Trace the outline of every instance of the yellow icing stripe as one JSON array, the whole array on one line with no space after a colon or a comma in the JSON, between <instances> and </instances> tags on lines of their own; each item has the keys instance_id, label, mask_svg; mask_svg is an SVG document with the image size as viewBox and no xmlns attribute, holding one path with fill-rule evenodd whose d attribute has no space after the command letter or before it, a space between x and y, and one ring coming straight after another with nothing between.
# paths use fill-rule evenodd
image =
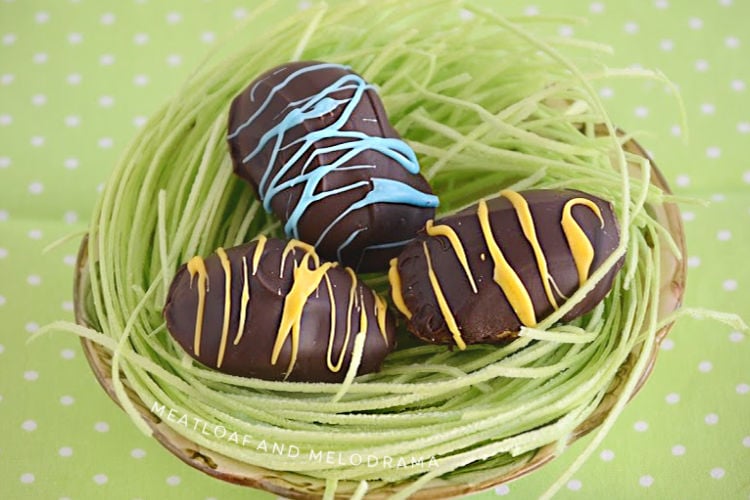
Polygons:
<instances>
[{"instance_id":1,"label":"yellow icing stripe","mask_svg":"<svg viewBox=\"0 0 750 500\"><path fill-rule=\"evenodd\" d=\"M293 252L297 249L300 249L304 251L306 256L313 259L313 262L317 268L320 264L319 259L313 246L297 240L290 240L283 251L281 258L279 278L283 277L286 258L289 253Z\"/></svg>"},{"instance_id":2,"label":"yellow icing stripe","mask_svg":"<svg viewBox=\"0 0 750 500\"><path fill-rule=\"evenodd\" d=\"M333 371L331 367L330 356L331 352L331 348L335 334L336 322L336 314L335 299L333 291L333 286L327 273L324 276L326 283L329 300L330 305L331 303L330 312L329 344L328 353L328 358L327 362L329 370Z\"/></svg>"},{"instance_id":3,"label":"yellow icing stripe","mask_svg":"<svg viewBox=\"0 0 750 500\"><path fill-rule=\"evenodd\" d=\"M227 255L224 249L219 247L216 252L220 260L224 272L225 280L224 315L223 316L222 331L217 360L217 368L221 368L225 352L228 335L231 307L231 280L232 276L231 269L231 265Z\"/></svg>"},{"instance_id":4,"label":"yellow icing stripe","mask_svg":"<svg viewBox=\"0 0 750 500\"><path fill-rule=\"evenodd\" d=\"M485 200L480 200L477 213L484 237L491 257L494 263L494 280L501 288L511 306L523 325L528 326L535 326L537 322L531 298L523 283L516 273L506 260L492 233L487 206Z\"/></svg>"},{"instance_id":5,"label":"yellow icing stripe","mask_svg":"<svg viewBox=\"0 0 750 500\"><path fill-rule=\"evenodd\" d=\"M253 254L252 273L254 276L257 272L258 267L267 239L264 235L260 235L257 240L257 244L255 250Z\"/></svg>"},{"instance_id":6,"label":"yellow icing stripe","mask_svg":"<svg viewBox=\"0 0 750 500\"><path fill-rule=\"evenodd\" d=\"M459 238L454 229L446 225L433 225L433 220L428 220L425 227L426 233L430 236L443 236L447 238L451 245L455 254L462 266L466 276L469 281L474 293L478 293L476 285L468 262L464 248Z\"/></svg>"},{"instance_id":7,"label":"yellow icing stripe","mask_svg":"<svg viewBox=\"0 0 750 500\"><path fill-rule=\"evenodd\" d=\"M285 298L280 324L271 357L271 362L274 366L278 360L282 347L287 338L291 335L292 339L292 350L286 376L288 377L292 370L296 361L299 343L301 321L303 309L308 297L317 289L325 274L334 264L326 263L319 267L312 269L308 268L310 258L316 258L314 254L306 253L294 271L294 282L291 289Z\"/></svg>"},{"instance_id":8,"label":"yellow icing stripe","mask_svg":"<svg viewBox=\"0 0 750 500\"><path fill-rule=\"evenodd\" d=\"M577 205L585 206L592 210L598 217L603 228L604 222L599 207L591 200L584 198L575 198L568 201L564 207L561 222L562 227L575 263L579 278L579 286L584 284L588 278L590 270L594 257L594 249L581 227L573 217L572 212L572 208Z\"/></svg>"},{"instance_id":9,"label":"yellow icing stripe","mask_svg":"<svg viewBox=\"0 0 750 500\"><path fill-rule=\"evenodd\" d=\"M536 233L534 221L529 207L527 201L517 192L510 190L504 190L500 192L500 196L507 198L511 203L514 208L525 237L531 246L534 253L539 272L547 298L552 306L557 309L558 305L551 288L550 281L552 278L549 272L547 263Z\"/></svg>"},{"instance_id":10,"label":"yellow icing stripe","mask_svg":"<svg viewBox=\"0 0 750 500\"><path fill-rule=\"evenodd\" d=\"M441 312L457 346L460 350L464 350L466 347L457 324L441 288L433 269L432 264L427 246L423 241L423 249L427 261L428 271L428 275L437 301Z\"/></svg>"},{"instance_id":11,"label":"yellow icing stripe","mask_svg":"<svg viewBox=\"0 0 750 500\"><path fill-rule=\"evenodd\" d=\"M243 284L240 307L240 316L239 323L233 344L238 345L244 333L246 322L247 308L250 297L249 288L249 282L247 256L242 256L243 268Z\"/></svg>"},{"instance_id":12,"label":"yellow icing stripe","mask_svg":"<svg viewBox=\"0 0 750 500\"><path fill-rule=\"evenodd\" d=\"M196 356L200 356L200 348L202 332L202 328L205 311L205 297L207 289L208 274L206 269L204 260L199 256L194 256L187 264L187 269L190 275L192 285L194 276L198 274L198 305L196 315L196 319L194 335L194 352Z\"/></svg>"},{"instance_id":13,"label":"yellow icing stripe","mask_svg":"<svg viewBox=\"0 0 750 500\"><path fill-rule=\"evenodd\" d=\"M388 274L388 278L391 286L391 294L393 302L397 309L408 319L412 319L412 314L407 307L403 299L401 284L401 279L397 268L398 262L397 258L390 259L390 266Z\"/></svg>"},{"instance_id":14,"label":"yellow icing stripe","mask_svg":"<svg viewBox=\"0 0 750 500\"><path fill-rule=\"evenodd\" d=\"M378 327L385 344L388 345L387 331L386 320L387 306L382 298L378 294L373 291L374 304L374 313L378 323Z\"/></svg>"},{"instance_id":15,"label":"yellow icing stripe","mask_svg":"<svg viewBox=\"0 0 750 500\"><path fill-rule=\"evenodd\" d=\"M347 322L344 343L339 354L338 361L334 365L332 359L332 353L334 345L335 335L333 328L330 330L327 351L327 365L330 371L337 372L341 369L348 344L351 334L352 312L356 302L356 292L357 278L353 271L347 267L346 270L350 276L352 283L349 295L349 302L347 310ZM334 315L335 307L332 295L330 295L331 301L332 316Z\"/></svg>"}]
</instances>

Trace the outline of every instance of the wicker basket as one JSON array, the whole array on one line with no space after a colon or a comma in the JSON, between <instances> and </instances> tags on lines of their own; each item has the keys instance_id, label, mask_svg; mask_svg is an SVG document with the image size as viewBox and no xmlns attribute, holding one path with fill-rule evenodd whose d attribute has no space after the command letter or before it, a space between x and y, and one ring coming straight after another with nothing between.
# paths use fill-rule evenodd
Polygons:
<instances>
[{"instance_id":1,"label":"wicker basket","mask_svg":"<svg viewBox=\"0 0 750 500\"><path fill-rule=\"evenodd\" d=\"M305 481L304 477L252 466L203 448L179 435L154 415L127 386L127 379L123 381L134 404L152 430L154 438L173 454L189 465L209 475L231 483L262 489L276 494L295 499L320 498L322 493L318 486ZM549 445L539 449L529 461L512 470L486 481L459 485L436 479L411 497L419 499L447 498L473 493L503 484L529 474L554 459L560 449L555 445ZM664 318L680 306L684 290L686 274L685 260L679 261L664 248L661 258L661 273L658 317ZM606 395L596 409L568 438L569 445L599 426L610 412L635 364L641 345L637 345L620 368ZM117 403L111 376L111 353L93 342L82 339L83 350L95 376L104 390ZM91 325L84 306L90 283L87 274L87 246L85 238L79 252L76 270L74 297L76 322L85 326ZM683 228L678 207L672 203L651 207L656 219L669 231L684 256L686 252ZM404 482L375 489L368 493L368 498L387 498L403 487ZM654 349L643 374L637 383L636 391L641 388L652 371L658 351ZM662 174L653 167L652 183L668 193L669 188ZM631 140L623 146L628 151L644 157L649 157L639 144ZM662 341L672 327L671 323L657 333L657 344ZM341 498L349 496L343 490Z\"/></svg>"}]
</instances>

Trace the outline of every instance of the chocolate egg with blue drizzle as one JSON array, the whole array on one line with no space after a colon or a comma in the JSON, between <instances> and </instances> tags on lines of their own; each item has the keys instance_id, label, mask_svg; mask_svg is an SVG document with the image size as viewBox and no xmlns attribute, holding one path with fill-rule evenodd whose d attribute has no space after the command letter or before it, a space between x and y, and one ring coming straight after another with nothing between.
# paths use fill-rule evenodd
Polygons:
<instances>
[{"instance_id":1,"label":"chocolate egg with blue drizzle","mask_svg":"<svg viewBox=\"0 0 750 500\"><path fill-rule=\"evenodd\" d=\"M498 197L486 200L455 214L427 224L424 230L393 260L389 273L394 303L407 318L409 330L416 336L429 342L455 345L460 349L474 343L503 343L513 339L523 326L534 327L566 302L591 276L616 249L620 241L619 227L611 203L581 191L540 189L520 192L504 189ZM587 295L562 317L562 321L570 321L592 310L609 292L624 259L619 259Z\"/></svg>"},{"instance_id":2,"label":"chocolate egg with blue drizzle","mask_svg":"<svg viewBox=\"0 0 750 500\"><path fill-rule=\"evenodd\" d=\"M253 186L267 211L275 214L281 219L287 237L311 243L324 259L341 262L361 272L382 271L434 214L439 201L422 175L414 152L391 126L382 103L373 85L343 65L309 61L284 64L262 74L233 100L229 113L228 140L235 173Z\"/></svg>"},{"instance_id":3,"label":"chocolate egg with blue drizzle","mask_svg":"<svg viewBox=\"0 0 750 500\"><path fill-rule=\"evenodd\" d=\"M163 313L169 333L187 354L207 366L227 374L271 380L310 382L342 382L351 370L356 375L378 371L385 357L395 346L395 321L384 300L358 280L353 270L320 259L309 244L293 240L267 239L261 235L257 240L225 250L221 248L206 258L195 256L179 269L172 281Z\"/></svg>"}]
</instances>

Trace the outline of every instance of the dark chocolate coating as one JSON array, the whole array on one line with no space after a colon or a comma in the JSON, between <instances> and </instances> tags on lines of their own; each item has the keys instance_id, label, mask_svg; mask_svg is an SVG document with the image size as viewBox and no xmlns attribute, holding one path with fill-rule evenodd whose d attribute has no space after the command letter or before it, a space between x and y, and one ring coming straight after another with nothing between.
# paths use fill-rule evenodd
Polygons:
<instances>
[{"instance_id":1,"label":"dark chocolate coating","mask_svg":"<svg viewBox=\"0 0 750 500\"><path fill-rule=\"evenodd\" d=\"M260 252L257 269L253 274L253 264L259 242L255 241L225 250L231 271L229 320L222 363L217 367L224 328L226 281L225 265L215 252L204 260L207 277L204 312L198 354L194 350L199 304L200 273L191 276L188 263L179 269L170 287L164 312L169 332L188 354L203 364L228 374L272 380L315 382L338 382L344 379L351 361L355 337L360 330L366 331L364 348L357 375L377 371L395 343L395 323L391 313L385 311L385 302L364 285L356 282L354 304L349 304L354 276L338 265L324 272L330 283L322 276L306 298L301 312L298 351L292 369L288 372L292 350L292 333L284 340L276 363L272 363L272 353L279 334L285 304L293 287L304 273L295 271L296 267L312 270L321 269L309 257L305 259L306 250L299 248L283 254L289 243L278 239L268 239ZM330 360L336 365L345 342L347 326L350 330L341 369L331 370L327 363L332 309L335 315L334 339ZM245 277L248 284L249 299L246 303L246 319L238 345L233 344L239 330ZM382 309L381 318L384 331L380 329L376 308ZM280 274L283 255L284 260L283 276ZM361 314L364 306L364 323Z\"/></svg>"},{"instance_id":2,"label":"dark chocolate coating","mask_svg":"<svg viewBox=\"0 0 750 500\"><path fill-rule=\"evenodd\" d=\"M435 223L451 227L462 243L477 290L475 294L451 243L445 236L429 236L424 230L406 247L398 258L397 266L403 303L412 315L407 327L419 338L434 343L456 343L442 312L428 274L428 264L423 245L426 244L435 276L465 343L501 343L514 339L523 324L503 289L495 280L495 263L482 230L476 205ZM619 244L619 228L611 205L604 200L579 191L565 190L531 190L519 193L528 203L538 242L547 264L548 272L557 288L550 281L550 290L559 308L579 287L579 274L561 222L564 205L570 200L583 198L594 202L599 209L604 222L603 226L593 210L581 204L573 205L571 211L573 219L583 231L595 251L588 275L594 272ZM506 197L501 196L486 201L492 235L509 265L519 277L530 298L537 324L555 310L544 287L542 275L533 247L524 233L516 210ZM624 262L621 258L601 281L562 320L569 321L590 311L610 290L616 274Z\"/></svg>"},{"instance_id":3,"label":"dark chocolate coating","mask_svg":"<svg viewBox=\"0 0 750 500\"><path fill-rule=\"evenodd\" d=\"M252 185L268 210L277 215L284 223L287 236L312 244L324 259L341 262L361 272L381 271L435 212L438 201L427 182L418 172L419 167L414 153L391 126L380 98L371 86L344 66L317 62L293 62L274 68L261 75L233 100L229 114L228 140L235 173Z\"/></svg>"}]
</instances>

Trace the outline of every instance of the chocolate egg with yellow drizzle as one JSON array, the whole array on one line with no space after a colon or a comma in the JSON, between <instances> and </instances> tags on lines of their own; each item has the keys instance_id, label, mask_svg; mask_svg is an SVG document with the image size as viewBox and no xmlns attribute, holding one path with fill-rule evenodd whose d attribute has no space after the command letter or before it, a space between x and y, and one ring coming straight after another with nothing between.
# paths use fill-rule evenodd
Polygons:
<instances>
[{"instance_id":1,"label":"chocolate egg with yellow drizzle","mask_svg":"<svg viewBox=\"0 0 750 500\"><path fill-rule=\"evenodd\" d=\"M168 331L188 354L205 365L228 374L274 380L317 382L335 382L344 380L350 370L362 374L379 370L384 358L395 346L395 323L383 299L360 282L352 270L333 263L321 261L310 245L294 240L267 239L262 236L253 242L224 250L220 248L207 258L194 257L179 269L171 284L164 311Z\"/></svg>"},{"instance_id":2,"label":"chocolate egg with yellow drizzle","mask_svg":"<svg viewBox=\"0 0 750 500\"><path fill-rule=\"evenodd\" d=\"M407 317L409 329L418 337L430 342L455 344L460 350L473 343L500 343L513 339L523 326L533 327L561 306L617 248L620 240L619 228L611 203L586 193L570 190L531 190L523 192L503 190L497 198L483 200L469 208L435 222L431 221L391 264L389 276L394 304ZM563 316L563 321L569 321L590 311L610 291L615 275L623 264L621 258L582 300Z\"/></svg>"}]
</instances>

